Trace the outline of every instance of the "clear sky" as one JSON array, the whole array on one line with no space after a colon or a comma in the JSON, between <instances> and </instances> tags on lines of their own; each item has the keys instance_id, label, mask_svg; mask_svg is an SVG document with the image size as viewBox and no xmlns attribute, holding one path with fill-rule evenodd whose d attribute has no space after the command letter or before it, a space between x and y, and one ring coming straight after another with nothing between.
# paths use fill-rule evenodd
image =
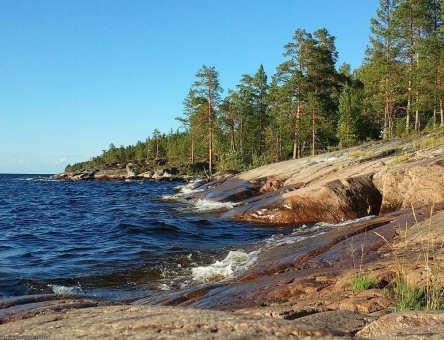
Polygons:
<instances>
[{"instance_id":1,"label":"clear sky","mask_svg":"<svg viewBox=\"0 0 444 340\"><path fill-rule=\"evenodd\" d=\"M156 127L164 134L181 126L174 118L182 115L184 98L203 64L216 67L223 90L234 89L243 74L254 74L262 63L269 78L275 73L276 66L284 61L284 45L291 41L294 32L298 27L313 33L317 28L327 28L330 34L336 37L336 47L339 53L338 66L345 62L356 68L361 64L369 38L370 18L375 16L379 0L114 0L0 0L0 173L61 173L67 164L86 160L98 155L112 143L126 146L148 138Z\"/></svg>"}]
</instances>

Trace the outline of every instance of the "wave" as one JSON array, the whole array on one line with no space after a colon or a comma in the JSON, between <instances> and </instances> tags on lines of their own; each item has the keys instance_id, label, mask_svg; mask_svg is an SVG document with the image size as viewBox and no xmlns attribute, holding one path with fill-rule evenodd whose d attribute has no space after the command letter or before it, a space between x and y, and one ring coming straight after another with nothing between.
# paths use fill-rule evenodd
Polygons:
<instances>
[{"instance_id":1,"label":"wave","mask_svg":"<svg viewBox=\"0 0 444 340\"><path fill-rule=\"evenodd\" d=\"M230 251L226 257L226 258L221 261L217 261L212 265L194 268L192 268L191 272L193 277L193 281L201 283L212 281L219 280L229 277L246 270L257 261L257 252L253 252L247 253L239 250L237 251Z\"/></svg>"},{"instance_id":2,"label":"wave","mask_svg":"<svg viewBox=\"0 0 444 340\"><path fill-rule=\"evenodd\" d=\"M47 176L41 175L43 176L29 177L20 177L14 178L15 180L22 181L36 181L49 182L53 182L57 180L51 176Z\"/></svg>"},{"instance_id":3,"label":"wave","mask_svg":"<svg viewBox=\"0 0 444 340\"><path fill-rule=\"evenodd\" d=\"M245 271L257 262L259 254L263 252L283 245L296 243L325 233L332 229L354 223L367 220L373 218L370 216L357 219L346 221L336 224L330 224L321 222L311 226L303 225L289 234L276 234L264 240L257 242L253 247L254 250L249 253L239 250L229 252L225 259L216 262L208 266L197 267L191 269L193 281L197 283L203 283L222 280L236 275Z\"/></svg>"},{"instance_id":4,"label":"wave","mask_svg":"<svg viewBox=\"0 0 444 340\"><path fill-rule=\"evenodd\" d=\"M176 186L175 189L178 193L183 194L189 194L202 191L204 190L199 188L200 186L203 182L202 180L193 180L184 185Z\"/></svg>"},{"instance_id":5,"label":"wave","mask_svg":"<svg viewBox=\"0 0 444 340\"><path fill-rule=\"evenodd\" d=\"M49 286L52 290L54 294L61 295L72 295L79 294L83 293L83 291L79 283L77 286L67 286L52 284L48 284L48 288Z\"/></svg>"},{"instance_id":6,"label":"wave","mask_svg":"<svg viewBox=\"0 0 444 340\"><path fill-rule=\"evenodd\" d=\"M207 212L220 211L224 211L232 209L235 205L234 203L230 202L219 202L206 199L199 199L194 202L193 201L194 209L198 212Z\"/></svg>"},{"instance_id":7,"label":"wave","mask_svg":"<svg viewBox=\"0 0 444 340\"><path fill-rule=\"evenodd\" d=\"M203 191L205 190L199 187L202 183L202 181L200 180L193 180L184 185L177 186L174 188L176 192L176 194L167 195L163 195L161 196L162 200L169 201L171 201L188 202L187 197L188 196L194 193L198 193Z\"/></svg>"}]
</instances>

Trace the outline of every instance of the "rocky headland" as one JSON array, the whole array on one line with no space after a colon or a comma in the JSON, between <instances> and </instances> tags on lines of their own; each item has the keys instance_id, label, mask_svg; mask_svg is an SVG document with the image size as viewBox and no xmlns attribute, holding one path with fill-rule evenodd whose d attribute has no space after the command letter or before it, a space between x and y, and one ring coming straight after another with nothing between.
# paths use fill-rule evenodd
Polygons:
<instances>
[{"instance_id":1,"label":"rocky headland","mask_svg":"<svg viewBox=\"0 0 444 340\"><path fill-rule=\"evenodd\" d=\"M117 162L95 167L76 170L70 170L53 176L54 179L59 180L82 181L94 180L115 181L127 180L129 181L136 180L179 181L187 181L199 177L204 178L205 169L209 165L204 162L192 164L186 164L178 166L167 166L164 160L153 160L150 164L144 163L142 164L134 162Z\"/></svg>"},{"instance_id":2,"label":"rocky headland","mask_svg":"<svg viewBox=\"0 0 444 340\"><path fill-rule=\"evenodd\" d=\"M411 138L383 141L317 156L268 165L236 175L231 175L201 186L198 191L182 196L188 200L205 199L235 202L235 206L222 217L267 223L298 225L320 221L334 223L369 216L353 223L336 225L321 233L293 242L283 243L261 251L256 262L245 271L231 278L174 291L166 291L147 297L117 303L72 296L35 296L7 300L0 303L0 335L9 337L40 336L52 339L79 338L130 338L135 339L158 338L224 339L233 338L286 338L441 339L444 329L443 297L444 278L442 273L444 234L444 139L440 132ZM401 304L403 297L398 294L402 283L406 283L418 293L414 310L405 311ZM352 284L360 277L372 278L369 285L358 289Z\"/></svg>"}]
</instances>

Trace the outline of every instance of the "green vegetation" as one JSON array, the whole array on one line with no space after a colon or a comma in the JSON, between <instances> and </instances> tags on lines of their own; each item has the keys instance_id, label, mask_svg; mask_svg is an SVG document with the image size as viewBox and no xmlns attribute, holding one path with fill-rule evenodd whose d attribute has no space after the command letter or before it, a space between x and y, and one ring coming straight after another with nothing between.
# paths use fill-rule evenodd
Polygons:
<instances>
[{"instance_id":1,"label":"green vegetation","mask_svg":"<svg viewBox=\"0 0 444 340\"><path fill-rule=\"evenodd\" d=\"M404 229L399 230L402 240L396 247L388 242L385 237L375 232L375 234L383 239L390 249L392 253L396 274L396 278L390 287L384 289L385 294L395 299L396 303L395 309L398 311L413 310L444 310L444 280L442 274L441 261L437 259L442 255L442 244L439 245L435 244L436 237L432 226L430 221L421 233L424 237L421 241L421 245L422 251L420 252L417 265L423 268L424 272L424 280L414 285L410 277L412 273L409 265L410 260L406 255L411 252L410 238L407 237L408 231L407 223ZM430 216L434 215L432 206ZM414 209L412 214L416 217ZM423 261L419 260L422 256Z\"/></svg>"},{"instance_id":2,"label":"green vegetation","mask_svg":"<svg viewBox=\"0 0 444 340\"><path fill-rule=\"evenodd\" d=\"M375 279L367 275L360 273L355 276L352 280L351 285L352 290L356 291L360 291L370 289L375 283Z\"/></svg>"},{"instance_id":3,"label":"green vegetation","mask_svg":"<svg viewBox=\"0 0 444 340\"><path fill-rule=\"evenodd\" d=\"M355 150L357 151L350 152L346 155L349 157L358 157L362 159L367 158L372 156L371 152L369 151L366 152L362 150Z\"/></svg>"},{"instance_id":4,"label":"green vegetation","mask_svg":"<svg viewBox=\"0 0 444 340\"><path fill-rule=\"evenodd\" d=\"M243 74L235 89L228 89L223 98L217 68L204 65L196 72L196 80L185 95L183 115L177 118L182 124L182 129L165 134L155 129L150 137L133 145L116 147L112 144L102 154L85 162L68 166L66 170L99 166L109 163L134 161L140 163L167 162L171 165L206 162L210 176L214 169L244 170L258 165L316 154L339 148L354 146L366 141L403 136L429 128L444 127L444 0L380 0L375 17L370 23L372 33L363 65L353 71L349 64L337 65L338 54L333 36L325 29L319 29L311 33L301 29L296 30L290 42L284 46L284 61L276 67L276 73L269 78L261 64L255 74Z\"/></svg>"},{"instance_id":5,"label":"green vegetation","mask_svg":"<svg viewBox=\"0 0 444 340\"><path fill-rule=\"evenodd\" d=\"M405 153L401 155L396 157L393 161L393 164L400 164L405 162L409 159L409 155Z\"/></svg>"},{"instance_id":6,"label":"green vegetation","mask_svg":"<svg viewBox=\"0 0 444 340\"><path fill-rule=\"evenodd\" d=\"M399 311L414 310L418 310L422 309L422 303L424 296L424 288L416 287L408 283L406 279L400 276L396 280L394 288L394 297L396 300L396 310Z\"/></svg>"}]
</instances>

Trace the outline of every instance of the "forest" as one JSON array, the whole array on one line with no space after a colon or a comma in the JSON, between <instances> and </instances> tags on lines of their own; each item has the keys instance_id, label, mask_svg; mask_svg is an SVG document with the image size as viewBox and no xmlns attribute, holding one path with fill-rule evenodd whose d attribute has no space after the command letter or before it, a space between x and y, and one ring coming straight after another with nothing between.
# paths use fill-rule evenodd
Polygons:
<instances>
[{"instance_id":1,"label":"forest","mask_svg":"<svg viewBox=\"0 0 444 340\"><path fill-rule=\"evenodd\" d=\"M216 170L244 170L274 162L313 155L356 145L374 140L392 138L417 133L424 130L444 127L444 0L380 0L378 9L370 23L371 35L362 65L353 71L348 63L337 66L338 52L335 46L335 38L324 28L311 32L297 28L292 38L283 48L283 62L276 67L275 73L269 77L265 72L263 66L259 65L256 74L242 74L236 89L228 89L224 97L216 67L204 65L196 72L195 81L184 96L182 116L175 118L183 124L181 129L164 134L155 129L145 141L139 141L134 145L117 147L112 144L101 154L88 161L66 166L65 171L101 166L116 162L131 162L151 164L160 160L172 165L206 162L210 176Z\"/></svg>"}]
</instances>

